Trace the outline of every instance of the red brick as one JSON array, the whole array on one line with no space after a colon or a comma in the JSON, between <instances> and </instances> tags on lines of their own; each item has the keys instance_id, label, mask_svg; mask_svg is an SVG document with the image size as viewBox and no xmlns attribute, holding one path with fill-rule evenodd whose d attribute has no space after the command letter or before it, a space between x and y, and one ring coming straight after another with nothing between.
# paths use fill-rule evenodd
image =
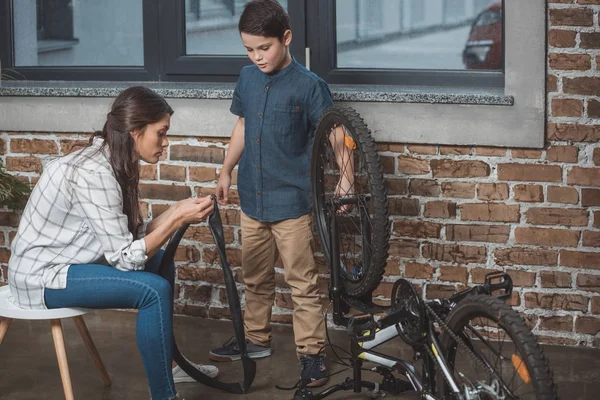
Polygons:
<instances>
[{"instance_id":1,"label":"red brick","mask_svg":"<svg viewBox=\"0 0 600 400\"><path fill-rule=\"evenodd\" d=\"M506 156L506 149L504 148L486 147L475 147L475 149L476 155L480 156L495 157L502 157Z\"/></svg>"},{"instance_id":2,"label":"red brick","mask_svg":"<svg viewBox=\"0 0 600 400\"><path fill-rule=\"evenodd\" d=\"M229 308L227 307L223 307L211 306L208 311L208 317L212 319L231 319L231 312Z\"/></svg>"},{"instance_id":3,"label":"red brick","mask_svg":"<svg viewBox=\"0 0 600 400\"><path fill-rule=\"evenodd\" d=\"M597 297L592 297L591 302L591 312L595 314L600 314L600 296L595 296Z\"/></svg>"},{"instance_id":4,"label":"red brick","mask_svg":"<svg viewBox=\"0 0 600 400\"><path fill-rule=\"evenodd\" d=\"M401 153L399 152L404 152L405 146L400 144L392 143L384 143L381 142L377 143L377 151L379 152L388 151Z\"/></svg>"},{"instance_id":5,"label":"red brick","mask_svg":"<svg viewBox=\"0 0 600 400\"><path fill-rule=\"evenodd\" d=\"M419 244L417 241L403 240L390 240L389 256L396 256L404 258L411 258L413 259L419 257Z\"/></svg>"},{"instance_id":6,"label":"red brick","mask_svg":"<svg viewBox=\"0 0 600 400\"><path fill-rule=\"evenodd\" d=\"M180 262L196 262L200 261L200 251L196 247L192 246L187 246L181 245L176 249L174 260Z\"/></svg>"},{"instance_id":7,"label":"red brick","mask_svg":"<svg viewBox=\"0 0 600 400\"><path fill-rule=\"evenodd\" d=\"M562 179L562 167L555 165L529 164L520 164L513 163L509 164L498 164L498 180L519 181L553 182L560 182Z\"/></svg>"},{"instance_id":8,"label":"red brick","mask_svg":"<svg viewBox=\"0 0 600 400\"><path fill-rule=\"evenodd\" d=\"M558 81L556 76L552 75L547 75L546 86L547 91L550 92L555 92L557 91Z\"/></svg>"},{"instance_id":9,"label":"red brick","mask_svg":"<svg viewBox=\"0 0 600 400\"><path fill-rule=\"evenodd\" d=\"M0 263L8 263L9 260L11 255L11 250L7 248L0 248Z\"/></svg>"},{"instance_id":10,"label":"red brick","mask_svg":"<svg viewBox=\"0 0 600 400\"><path fill-rule=\"evenodd\" d=\"M537 265L552 266L557 265L558 259L558 255L557 251L539 248L526 248L514 247L512 248L496 249L494 253L495 261L499 266L520 265Z\"/></svg>"},{"instance_id":11,"label":"red brick","mask_svg":"<svg viewBox=\"0 0 600 400\"><path fill-rule=\"evenodd\" d=\"M470 272L471 272L472 283L475 284L483 284L485 281L485 275L488 273L494 272L498 272L497 270L484 268L472 268Z\"/></svg>"},{"instance_id":12,"label":"red brick","mask_svg":"<svg viewBox=\"0 0 600 400\"><path fill-rule=\"evenodd\" d=\"M552 271L541 271L540 275L541 277L541 284L542 288L571 288L571 274L566 272Z\"/></svg>"},{"instance_id":13,"label":"red brick","mask_svg":"<svg viewBox=\"0 0 600 400\"><path fill-rule=\"evenodd\" d=\"M578 289L586 291L590 291L600 293L600 275L585 274L579 273L577 276L577 285Z\"/></svg>"},{"instance_id":14,"label":"red brick","mask_svg":"<svg viewBox=\"0 0 600 400\"><path fill-rule=\"evenodd\" d=\"M594 211L594 219L593 226L596 228L600 228L600 211Z\"/></svg>"},{"instance_id":15,"label":"red brick","mask_svg":"<svg viewBox=\"0 0 600 400\"><path fill-rule=\"evenodd\" d=\"M241 224L241 215L239 210L232 209L228 209L220 208L219 210L220 212L223 225L229 225L240 226Z\"/></svg>"},{"instance_id":16,"label":"red brick","mask_svg":"<svg viewBox=\"0 0 600 400\"><path fill-rule=\"evenodd\" d=\"M552 203L575 204L579 203L579 194L576 189L571 187L557 186L548 186L548 201Z\"/></svg>"},{"instance_id":17,"label":"red brick","mask_svg":"<svg viewBox=\"0 0 600 400\"><path fill-rule=\"evenodd\" d=\"M557 162L578 163L578 148L574 146L551 146L547 151L546 159L553 162Z\"/></svg>"},{"instance_id":18,"label":"red brick","mask_svg":"<svg viewBox=\"0 0 600 400\"><path fill-rule=\"evenodd\" d=\"M178 181L182 182L186 180L186 169L184 166L180 166L165 164L160 165L160 180Z\"/></svg>"},{"instance_id":19,"label":"red brick","mask_svg":"<svg viewBox=\"0 0 600 400\"><path fill-rule=\"evenodd\" d=\"M177 315L188 315L190 316L204 318L208 316L207 310L205 306L201 306L188 304L176 304L174 307L174 313Z\"/></svg>"},{"instance_id":20,"label":"red brick","mask_svg":"<svg viewBox=\"0 0 600 400\"><path fill-rule=\"evenodd\" d=\"M548 123L547 128L548 140L559 141L588 142L596 142L600 141L600 125L567 124L563 123Z\"/></svg>"},{"instance_id":21,"label":"red brick","mask_svg":"<svg viewBox=\"0 0 600 400\"><path fill-rule=\"evenodd\" d=\"M72 152L81 149L89 144L89 140L62 140L58 143L60 143L60 153L64 155L70 154Z\"/></svg>"},{"instance_id":22,"label":"red brick","mask_svg":"<svg viewBox=\"0 0 600 400\"><path fill-rule=\"evenodd\" d=\"M512 149L511 152L511 156L514 158L533 159L537 159L541 158L542 154L542 150L530 149Z\"/></svg>"},{"instance_id":23,"label":"red brick","mask_svg":"<svg viewBox=\"0 0 600 400\"><path fill-rule=\"evenodd\" d=\"M190 226L184 234L184 238L196 241L202 243L206 243L210 244L214 243L212 235L208 226ZM233 227L224 227L223 231L226 244L232 243L234 239L233 231Z\"/></svg>"},{"instance_id":24,"label":"red brick","mask_svg":"<svg viewBox=\"0 0 600 400\"><path fill-rule=\"evenodd\" d=\"M0 226L5 227L18 227L19 225L20 220L20 216L17 212L5 211L0 211ZM3 237L3 233L0 232L0 233Z\"/></svg>"},{"instance_id":25,"label":"red brick","mask_svg":"<svg viewBox=\"0 0 600 400\"><path fill-rule=\"evenodd\" d=\"M393 233L397 236L419 238L439 238L442 226L441 224L434 223L417 220L397 220L399 219L393 221Z\"/></svg>"},{"instance_id":26,"label":"red brick","mask_svg":"<svg viewBox=\"0 0 600 400\"><path fill-rule=\"evenodd\" d=\"M388 207L390 215L416 216L420 213L420 204L418 199L392 198L388 198Z\"/></svg>"},{"instance_id":27,"label":"red brick","mask_svg":"<svg viewBox=\"0 0 600 400\"><path fill-rule=\"evenodd\" d=\"M389 282L382 282L375 290L373 293L373 296L382 296L386 298L391 298L393 286L393 283Z\"/></svg>"},{"instance_id":28,"label":"red brick","mask_svg":"<svg viewBox=\"0 0 600 400\"><path fill-rule=\"evenodd\" d=\"M511 278L513 282L514 286L521 287L530 287L534 286L536 279L536 272L531 272L519 270L512 270L507 270L505 271Z\"/></svg>"},{"instance_id":29,"label":"red brick","mask_svg":"<svg viewBox=\"0 0 600 400\"><path fill-rule=\"evenodd\" d=\"M422 249L423 257L447 262L465 263L481 263L486 261L487 256L486 247L433 243L424 243Z\"/></svg>"},{"instance_id":30,"label":"red brick","mask_svg":"<svg viewBox=\"0 0 600 400\"><path fill-rule=\"evenodd\" d=\"M567 337L554 336L536 335L539 343L545 345L571 346L575 346L583 344L576 339L572 339Z\"/></svg>"},{"instance_id":31,"label":"red brick","mask_svg":"<svg viewBox=\"0 0 600 400\"><path fill-rule=\"evenodd\" d=\"M461 211L461 220L500 222L518 222L520 219L520 209L518 205L510 205L490 203L473 203L469 204L461 204L459 207Z\"/></svg>"},{"instance_id":32,"label":"red brick","mask_svg":"<svg viewBox=\"0 0 600 400\"><path fill-rule=\"evenodd\" d=\"M600 49L600 32L580 32L580 48L587 49Z\"/></svg>"},{"instance_id":33,"label":"red brick","mask_svg":"<svg viewBox=\"0 0 600 400\"><path fill-rule=\"evenodd\" d=\"M155 165L140 165L140 180L156 180L158 175L157 174L157 166Z\"/></svg>"},{"instance_id":34,"label":"red brick","mask_svg":"<svg viewBox=\"0 0 600 400\"><path fill-rule=\"evenodd\" d=\"M467 283L468 276L468 272L466 268L458 266L441 266L439 269L440 273L439 280L444 281Z\"/></svg>"},{"instance_id":35,"label":"red brick","mask_svg":"<svg viewBox=\"0 0 600 400\"><path fill-rule=\"evenodd\" d=\"M403 195L408 194L408 179L385 178L385 181L387 190L387 194L390 196L399 195Z\"/></svg>"},{"instance_id":36,"label":"red brick","mask_svg":"<svg viewBox=\"0 0 600 400\"><path fill-rule=\"evenodd\" d=\"M571 47L575 47L576 31L567 30L552 29L548 31L548 43L550 46L557 47L566 48Z\"/></svg>"},{"instance_id":37,"label":"red brick","mask_svg":"<svg viewBox=\"0 0 600 400\"><path fill-rule=\"evenodd\" d=\"M575 8L560 8L558 9L550 9L549 12L551 25L556 26L593 26L593 9Z\"/></svg>"},{"instance_id":38,"label":"red brick","mask_svg":"<svg viewBox=\"0 0 600 400\"><path fill-rule=\"evenodd\" d=\"M600 168L592 168L572 167L570 171L568 171L567 178L567 184L573 185L590 186L596 186L600 187Z\"/></svg>"},{"instance_id":39,"label":"red brick","mask_svg":"<svg viewBox=\"0 0 600 400\"><path fill-rule=\"evenodd\" d=\"M170 148L170 159L175 160L197 162L218 164L222 164L224 160L225 150L221 148L213 147L206 147L183 145L172 145Z\"/></svg>"},{"instance_id":40,"label":"red brick","mask_svg":"<svg viewBox=\"0 0 600 400\"><path fill-rule=\"evenodd\" d=\"M411 153L414 153L428 155L436 155L437 153L437 146L421 145L408 145L407 148Z\"/></svg>"},{"instance_id":41,"label":"red brick","mask_svg":"<svg viewBox=\"0 0 600 400\"><path fill-rule=\"evenodd\" d=\"M578 333L582 333L592 335L597 335L600 331L600 318L578 316L575 325L575 331Z\"/></svg>"},{"instance_id":42,"label":"red brick","mask_svg":"<svg viewBox=\"0 0 600 400\"><path fill-rule=\"evenodd\" d=\"M507 184L503 183L480 183L478 186L478 199L491 201L496 200L504 200L508 199L509 195L509 189Z\"/></svg>"},{"instance_id":43,"label":"red brick","mask_svg":"<svg viewBox=\"0 0 600 400\"><path fill-rule=\"evenodd\" d=\"M434 178L459 178L482 177L487 177L490 173L490 166L486 163L481 161L461 160L431 160L431 167Z\"/></svg>"},{"instance_id":44,"label":"red brick","mask_svg":"<svg viewBox=\"0 0 600 400\"><path fill-rule=\"evenodd\" d=\"M182 200L191 197L191 192L189 186L184 186L153 184L140 184L140 197L144 199L156 199L176 201Z\"/></svg>"},{"instance_id":45,"label":"red brick","mask_svg":"<svg viewBox=\"0 0 600 400\"><path fill-rule=\"evenodd\" d=\"M31 172L41 173L42 169L42 166L40 158L27 156L25 157L6 157L6 168L8 171Z\"/></svg>"},{"instance_id":46,"label":"red brick","mask_svg":"<svg viewBox=\"0 0 600 400\"><path fill-rule=\"evenodd\" d=\"M380 155L380 164L382 168L382 172L385 174L394 174L395 172L395 157L391 156L386 156Z\"/></svg>"},{"instance_id":47,"label":"red brick","mask_svg":"<svg viewBox=\"0 0 600 400\"><path fill-rule=\"evenodd\" d=\"M560 250L560 265L575 268L593 269L598 270L600 269L600 259L598 252L585 252L570 250Z\"/></svg>"},{"instance_id":48,"label":"red brick","mask_svg":"<svg viewBox=\"0 0 600 400\"><path fill-rule=\"evenodd\" d=\"M593 118L600 118L600 101L593 99L587 99L587 113L588 117ZM600 165L597 162L596 165ZM599 149L594 149L597 150Z\"/></svg>"},{"instance_id":49,"label":"red brick","mask_svg":"<svg viewBox=\"0 0 600 400\"><path fill-rule=\"evenodd\" d=\"M58 147L55 141L38 139L12 139L10 147L13 153L45 154L58 154Z\"/></svg>"},{"instance_id":50,"label":"red brick","mask_svg":"<svg viewBox=\"0 0 600 400\"><path fill-rule=\"evenodd\" d=\"M593 96L600 96L600 78L596 77L577 77L571 78L563 77L563 93L573 94Z\"/></svg>"},{"instance_id":51,"label":"red brick","mask_svg":"<svg viewBox=\"0 0 600 400\"><path fill-rule=\"evenodd\" d=\"M472 147L460 146L461 147L455 146L440 146L440 155L468 155L472 154L473 150L473 148Z\"/></svg>"},{"instance_id":52,"label":"red brick","mask_svg":"<svg viewBox=\"0 0 600 400\"><path fill-rule=\"evenodd\" d=\"M398 171L403 174L416 175L427 174L430 172L429 161L421 159L408 156L398 156Z\"/></svg>"},{"instance_id":53,"label":"red brick","mask_svg":"<svg viewBox=\"0 0 600 400\"><path fill-rule=\"evenodd\" d=\"M551 103L552 115L556 117L581 117L583 114L583 101L578 99L568 99L554 98Z\"/></svg>"},{"instance_id":54,"label":"red brick","mask_svg":"<svg viewBox=\"0 0 600 400\"><path fill-rule=\"evenodd\" d=\"M146 202L138 202L140 210L141 215L143 219L148 219L149 217L149 204Z\"/></svg>"},{"instance_id":55,"label":"red brick","mask_svg":"<svg viewBox=\"0 0 600 400\"><path fill-rule=\"evenodd\" d=\"M556 225L579 226L587 226L589 217L587 209L563 208L530 208L526 213L527 222L534 225Z\"/></svg>"},{"instance_id":56,"label":"red brick","mask_svg":"<svg viewBox=\"0 0 600 400\"><path fill-rule=\"evenodd\" d=\"M435 180L423 179L411 179L409 186L409 194L417 196L427 196L438 197L441 191L439 183Z\"/></svg>"},{"instance_id":57,"label":"red brick","mask_svg":"<svg viewBox=\"0 0 600 400\"><path fill-rule=\"evenodd\" d=\"M446 201L432 201L425 203L423 215L427 218L442 218L447 219L456 217L456 204L452 202Z\"/></svg>"},{"instance_id":58,"label":"red brick","mask_svg":"<svg viewBox=\"0 0 600 400\"><path fill-rule=\"evenodd\" d=\"M572 311L587 311L588 307L589 298L585 296L572 294L543 293L527 292L525 295L525 306L528 308L539 308L555 310Z\"/></svg>"},{"instance_id":59,"label":"red brick","mask_svg":"<svg viewBox=\"0 0 600 400\"><path fill-rule=\"evenodd\" d=\"M586 54L578 54L556 53L550 53L548 59L550 68L557 70L589 70L591 67L591 56ZM569 79L567 79L562 81L564 82ZM568 94L570 92L564 91Z\"/></svg>"},{"instance_id":60,"label":"red brick","mask_svg":"<svg viewBox=\"0 0 600 400\"><path fill-rule=\"evenodd\" d=\"M407 262L405 266L405 272L404 276L407 278L422 279L432 279L434 270L430 265L420 263L412 262Z\"/></svg>"},{"instance_id":61,"label":"red brick","mask_svg":"<svg viewBox=\"0 0 600 400\"><path fill-rule=\"evenodd\" d=\"M600 206L600 189L593 189L583 188L581 189L582 195L582 206L586 207L589 206Z\"/></svg>"},{"instance_id":62,"label":"red brick","mask_svg":"<svg viewBox=\"0 0 600 400\"><path fill-rule=\"evenodd\" d=\"M590 247L600 247L600 232L594 231L584 231L582 237L582 242L583 246ZM600 253L599 256L600 258Z\"/></svg>"},{"instance_id":63,"label":"red brick","mask_svg":"<svg viewBox=\"0 0 600 400\"><path fill-rule=\"evenodd\" d=\"M434 284L428 284L426 287L426 298L429 299L442 298L446 298L451 296L457 291L453 286Z\"/></svg>"},{"instance_id":64,"label":"red brick","mask_svg":"<svg viewBox=\"0 0 600 400\"><path fill-rule=\"evenodd\" d=\"M572 332L573 328L573 316L540 316L540 330L561 331Z\"/></svg>"},{"instance_id":65,"label":"red brick","mask_svg":"<svg viewBox=\"0 0 600 400\"><path fill-rule=\"evenodd\" d=\"M475 195L475 183L457 182L442 182L442 192L445 197L466 198L473 198Z\"/></svg>"},{"instance_id":66,"label":"red brick","mask_svg":"<svg viewBox=\"0 0 600 400\"><path fill-rule=\"evenodd\" d=\"M516 201L525 202L544 202L543 187L540 185L535 185L519 184L513 186L514 197Z\"/></svg>"},{"instance_id":67,"label":"red brick","mask_svg":"<svg viewBox=\"0 0 600 400\"><path fill-rule=\"evenodd\" d=\"M561 246L576 247L579 241L580 232L566 229L552 229L523 227L517 227L515 230L515 243L520 244L524 244L548 246Z\"/></svg>"},{"instance_id":68,"label":"red brick","mask_svg":"<svg viewBox=\"0 0 600 400\"><path fill-rule=\"evenodd\" d=\"M210 302L211 300L213 286L184 286L184 298L192 301L203 302Z\"/></svg>"},{"instance_id":69,"label":"red brick","mask_svg":"<svg viewBox=\"0 0 600 400\"><path fill-rule=\"evenodd\" d=\"M446 239L450 241L472 241L481 242L502 243L506 243L508 240L510 232L510 226L494 225L477 225L469 224L467 225L450 225L446 226Z\"/></svg>"}]
</instances>

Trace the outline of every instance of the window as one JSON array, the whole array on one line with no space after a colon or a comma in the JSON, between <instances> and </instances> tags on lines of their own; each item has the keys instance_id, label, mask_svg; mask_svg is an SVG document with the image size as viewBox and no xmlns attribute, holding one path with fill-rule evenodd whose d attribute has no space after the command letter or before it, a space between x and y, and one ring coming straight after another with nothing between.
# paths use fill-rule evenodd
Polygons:
<instances>
[{"instance_id":1,"label":"window","mask_svg":"<svg viewBox=\"0 0 600 400\"><path fill-rule=\"evenodd\" d=\"M0 47L2 65L15 68L30 80L113 80L234 82L242 66L249 63L237 31L237 22L247 0L105 0L101 2L89 0L0 0L4 12L0 13L0 29L4 28L5 38ZM291 51L299 62L307 64L330 83L381 84L501 88L504 84L503 0L279 0L290 15L294 35Z\"/></svg>"}]
</instances>

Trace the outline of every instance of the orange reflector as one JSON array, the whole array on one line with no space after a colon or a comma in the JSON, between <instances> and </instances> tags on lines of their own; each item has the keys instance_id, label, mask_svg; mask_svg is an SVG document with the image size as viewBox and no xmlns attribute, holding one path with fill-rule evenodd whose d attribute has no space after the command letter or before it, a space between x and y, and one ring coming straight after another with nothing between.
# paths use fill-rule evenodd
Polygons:
<instances>
[{"instance_id":1,"label":"orange reflector","mask_svg":"<svg viewBox=\"0 0 600 400\"><path fill-rule=\"evenodd\" d=\"M526 366L521 358L521 357L516 354L512 354L512 361L513 365L517 371L518 374L524 383L528 384L531 382L531 378L528 371Z\"/></svg>"},{"instance_id":2,"label":"orange reflector","mask_svg":"<svg viewBox=\"0 0 600 400\"><path fill-rule=\"evenodd\" d=\"M356 144L354 140L350 136L346 136L345 135L344 140L346 147L352 150L356 149Z\"/></svg>"}]
</instances>

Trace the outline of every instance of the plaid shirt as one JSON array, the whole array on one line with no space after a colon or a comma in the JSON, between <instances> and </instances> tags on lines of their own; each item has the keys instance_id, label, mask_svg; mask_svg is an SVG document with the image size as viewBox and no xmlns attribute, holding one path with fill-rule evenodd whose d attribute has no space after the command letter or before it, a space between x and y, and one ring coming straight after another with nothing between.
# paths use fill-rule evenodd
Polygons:
<instances>
[{"instance_id":1,"label":"plaid shirt","mask_svg":"<svg viewBox=\"0 0 600 400\"><path fill-rule=\"evenodd\" d=\"M135 240L128 228L128 218L123 212L123 200L121 190L109 161L108 148L99 151L103 139L95 138L92 146L52 161L46 165L38 183L33 190L23 213L17 234L12 243L12 253L9 263L8 281L10 286L13 302L22 308L45 309L44 288L59 289L66 287L68 267L72 264L107 264L124 271L143 269L147 258L145 240ZM140 228L137 238L142 238L145 233L145 225Z\"/></svg>"}]
</instances>

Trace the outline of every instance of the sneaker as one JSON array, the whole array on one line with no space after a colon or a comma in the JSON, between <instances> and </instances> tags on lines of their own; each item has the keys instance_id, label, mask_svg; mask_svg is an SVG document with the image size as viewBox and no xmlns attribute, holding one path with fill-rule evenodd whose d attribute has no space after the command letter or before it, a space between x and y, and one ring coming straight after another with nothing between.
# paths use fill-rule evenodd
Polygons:
<instances>
[{"instance_id":1,"label":"sneaker","mask_svg":"<svg viewBox=\"0 0 600 400\"><path fill-rule=\"evenodd\" d=\"M314 387L323 386L328 380L327 372L325 364L325 357L317 355L304 355L300 357L301 373L301 378L308 387Z\"/></svg>"},{"instance_id":2,"label":"sneaker","mask_svg":"<svg viewBox=\"0 0 600 400\"><path fill-rule=\"evenodd\" d=\"M174 383L181 383L196 382L196 380L190 376L178 365L172 369ZM216 366L199 364L189 362L194 366L203 373L208 376L212 378L216 378L219 374L219 370Z\"/></svg>"},{"instance_id":3,"label":"sneaker","mask_svg":"<svg viewBox=\"0 0 600 400\"><path fill-rule=\"evenodd\" d=\"M235 361L241 359L241 354L235 337L233 337L221 347L213 350L209 352L209 359L216 361ZM246 344L249 358L255 359L267 357L272 354L271 348L254 344L247 340L246 339Z\"/></svg>"}]
</instances>

